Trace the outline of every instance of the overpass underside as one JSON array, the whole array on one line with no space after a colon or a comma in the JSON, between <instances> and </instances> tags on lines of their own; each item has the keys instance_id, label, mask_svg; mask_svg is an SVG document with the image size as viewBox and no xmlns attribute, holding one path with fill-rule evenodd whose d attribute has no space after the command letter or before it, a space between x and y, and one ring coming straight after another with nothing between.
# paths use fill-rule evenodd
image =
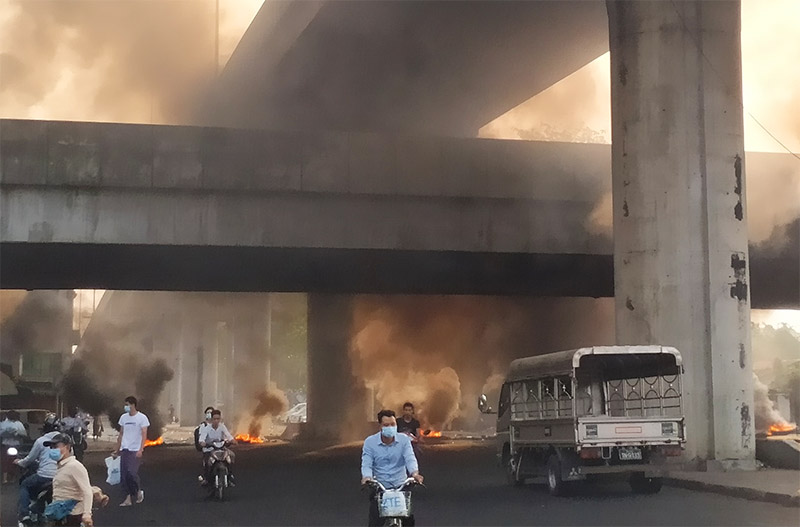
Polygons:
<instances>
[{"instance_id":1,"label":"overpass underside","mask_svg":"<svg viewBox=\"0 0 800 527\"><path fill-rule=\"evenodd\" d=\"M338 294L468 294L530 296L613 297L612 255L493 253L372 249L285 248L256 247L41 243L2 243L1 248L0 270L3 288L18 289L98 288L113 289L170 291L269 292L308 292Z\"/></svg>"}]
</instances>

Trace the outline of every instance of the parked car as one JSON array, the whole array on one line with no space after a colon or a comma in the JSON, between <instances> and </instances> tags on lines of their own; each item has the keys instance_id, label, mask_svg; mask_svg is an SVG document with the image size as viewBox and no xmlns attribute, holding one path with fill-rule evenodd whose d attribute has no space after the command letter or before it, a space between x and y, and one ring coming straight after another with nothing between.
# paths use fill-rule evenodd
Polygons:
<instances>
[{"instance_id":1,"label":"parked car","mask_svg":"<svg viewBox=\"0 0 800 527\"><path fill-rule=\"evenodd\" d=\"M288 423L305 423L307 419L307 403L299 403L290 409L285 415L285 421Z\"/></svg>"}]
</instances>

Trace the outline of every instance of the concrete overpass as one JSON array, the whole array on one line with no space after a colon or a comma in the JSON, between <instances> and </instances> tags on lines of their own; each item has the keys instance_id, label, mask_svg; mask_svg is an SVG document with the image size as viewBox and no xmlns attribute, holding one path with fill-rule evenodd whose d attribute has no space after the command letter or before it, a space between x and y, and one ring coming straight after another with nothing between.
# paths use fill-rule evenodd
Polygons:
<instances>
[{"instance_id":1,"label":"concrete overpass","mask_svg":"<svg viewBox=\"0 0 800 527\"><path fill-rule=\"evenodd\" d=\"M212 123L223 126L292 129L369 131L475 137L479 128L608 51L607 18L603 1L548 0L492 2L450 1L377 1L266 2L251 24L223 72L209 118Z\"/></svg>"},{"instance_id":2,"label":"concrete overpass","mask_svg":"<svg viewBox=\"0 0 800 527\"><path fill-rule=\"evenodd\" d=\"M325 293L398 293L575 296L614 296L611 236L590 225L592 211L610 187L608 146L471 139L422 138L364 133L294 133L206 128L0 120L0 209L1 270L3 287L141 289L205 291L299 291ZM781 252L753 246L753 300L758 307L797 307L797 239ZM755 154L751 169L757 175L760 163L772 170L789 160L783 156Z\"/></svg>"}]
</instances>

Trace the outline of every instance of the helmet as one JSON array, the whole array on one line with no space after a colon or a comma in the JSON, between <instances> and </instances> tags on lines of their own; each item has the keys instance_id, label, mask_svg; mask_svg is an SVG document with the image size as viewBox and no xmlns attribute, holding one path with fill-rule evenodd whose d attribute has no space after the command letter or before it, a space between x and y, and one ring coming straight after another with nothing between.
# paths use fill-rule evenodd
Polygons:
<instances>
[{"instance_id":1,"label":"helmet","mask_svg":"<svg viewBox=\"0 0 800 527\"><path fill-rule=\"evenodd\" d=\"M42 433L44 434L55 431L59 430L58 421L57 416L53 413L48 413L45 418L42 428Z\"/></svg>"}]
</instances>

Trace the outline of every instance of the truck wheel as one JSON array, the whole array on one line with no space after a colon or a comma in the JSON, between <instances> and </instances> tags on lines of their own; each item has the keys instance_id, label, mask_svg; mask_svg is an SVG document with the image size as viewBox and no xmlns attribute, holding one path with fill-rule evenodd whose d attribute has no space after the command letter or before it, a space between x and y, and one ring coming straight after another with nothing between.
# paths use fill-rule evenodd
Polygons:
<instances>
[{"instance_id":1,"label":"truck wheel","mask_svg":"<svg viewBox=\"0 0 800 527\"><path fill-rule=\"evenodd\" d=\"M508 455L506 458L505 468L507 480L508 484L512 486L522 486L525 480L518 477L518 464L519 460L516 456Z\"/></svg>"},{"instance_id":2,"label":"truck wheel","mask_svg":"<svg viewBox=\"0 0 800 527\"><path fill-rule=\"evenodd\" d=\"M552 454L548 459L547 466L547 479L548 489L551 495L556 496L565 496L568 492L568 484L562 480L561 465L559 458L556 454Z\"/></svg>"},{"instance_id":3,"label":"truck wheel","mask_svg":"<svg viewBox=\"0 0 800 527\"><path fill-rule=\"evenodd\" d=\"M651 478L645 477L644 473L635 473L630 476L629 483L633 492L636 494L656 494L661 490L663 483L662 478L656 477Z\"/></svg>"}]
</instances>

